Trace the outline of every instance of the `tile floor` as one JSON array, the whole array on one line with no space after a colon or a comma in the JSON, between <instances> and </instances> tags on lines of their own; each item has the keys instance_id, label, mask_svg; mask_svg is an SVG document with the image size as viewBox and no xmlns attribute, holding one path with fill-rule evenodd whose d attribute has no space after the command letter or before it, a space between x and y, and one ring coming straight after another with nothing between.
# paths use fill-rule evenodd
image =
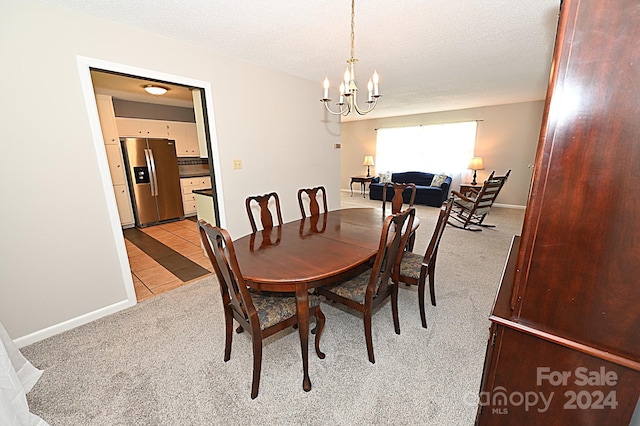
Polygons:
<instances>
[{"instance_id":1,"label":"tile floor","mask_svg":"<svg viewBox=\"0 0 640 426\"><path fill-rule=\"evenodd\" d=\"M192 282L203 277L184 281L175 275L144 251L125 237L125 242L132 274L137 300L141 301ZM212 267L201 246L196 221L186 219L184 220L138 229L147 235L211 272Z\"/></svg>"}]
</instances>

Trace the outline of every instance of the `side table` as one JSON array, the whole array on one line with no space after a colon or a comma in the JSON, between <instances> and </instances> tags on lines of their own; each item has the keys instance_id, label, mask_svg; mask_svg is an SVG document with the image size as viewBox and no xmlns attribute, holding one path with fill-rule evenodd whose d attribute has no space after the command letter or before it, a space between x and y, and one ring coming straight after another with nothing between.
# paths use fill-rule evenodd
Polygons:
<instances>
[{"instance_id":1,"label":"side table","mask_svg":"<svg viewBox=\"0 0 640 426\"><path fill-rule=\"evenodd\" d=\"M471 189L475 189L478 190L482 188L482 185L479 184L473 185L470 183L466 183L464 184L460 184L460 187L459 192L466 196L468 192L469 193Z\"/></svg>"},{"instance_id":2,"label":"side table","mask_svg":"<svg viewBox=\"0 0 640 426\"><path fill-rule=\"evenodd\" d=\"M360 176L353 176L351 177L350 186L351 196L353 196L353 192L352 185L355 181L356 182L361 184L361 193L364 199L365 195L366 184L371 183L374 178L373 176L366 176L362 175Z\"/></svg>"}]
</instances>

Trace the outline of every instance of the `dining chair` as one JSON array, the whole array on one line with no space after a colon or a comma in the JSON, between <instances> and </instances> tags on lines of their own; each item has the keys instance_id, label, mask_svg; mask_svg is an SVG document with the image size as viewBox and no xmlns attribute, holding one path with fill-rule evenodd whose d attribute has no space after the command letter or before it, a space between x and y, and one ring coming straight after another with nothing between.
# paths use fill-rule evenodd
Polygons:
<instances>
[{"instance_id":1,"label":"dining chair","mask_svg":"<svg viewBox=\"0 0 640 426\"><path fill-rule=\"evenodd\" d=\"M247 331L251 337L253 350L253 376L251 392L252 400L258 396L261 368L263 339L290 326L298 325L295 295L289 294L251 291L246 285L237 260L232 240L225 229L214 227L201 219L198 223L201 240L217 277L222 297L225 323L225 345L224 362L230 360L234 318L240 325L238 332ZM320 351L320 339L325 323L325 317L320 308L320 300L317 296L309 294L309 315L316 317L315 338L315 349L319 359L325 359L325 354Z\"/></svg>"},{"instance_id":2,"label":"dining chair","mask_svg":"<svg viewBox=\"0 0 640 426\"><path fill-rule=\"evenodd\" d=\"M427 328L425 308L425 292L426 280L428 276L431 302L432 306L436 306L435 288L434 284L435 278L435 268L439 245L445 228L453 206L453 197L444 202L440 209L439 215L431 238L424 255L422 255L408 251L404 252L400 265L400 268L395 271L399 274L395 278L397 282L401 282L410 285L418 285L418 290L419 308L423 328Z\"/></svg>"},{"instance_id":3,"label":"dining chair","mask_svg":"<svg viewBox=\"0 0 640 426\"><path fill-rule=\"evenodd\" d=\"M323 185L313 188L307 188L299 189L297 196L302 217L303 218L307 217L305 210L305 200L309 207L309 216L315 216L321 213L326 213L328 210L326 196L326 191ZM317 198L321 196L323 210L321 212Z\"/></svg>"},{"instance_id":4,"label":"dining chair","mask_svg":"<svg viewBox=\"0 0 640 426\"><path fill-rule=\"evenodd\" d=\"M272 192L267 194L247 197L245 201L246 209L250 222L252 228L252 232L257 232L257 228L256 223L252 209L252 202L256 202L260 210L260 218L263 229L268 229L273 228L274 224L273 217L270 207L271 198L273 200L277 221L277 225L282 225L283 222L281 212L278 193Z\"/></svg>"},{"instance_id":5,"label":"dining chair","mask_svg":"<svg viewBox=\"0 0 640 426\"><path fill-rule=\"evenodd\" d=\"M371 326L373 310L390 297L395 334L400 334L398 314L398 290L397 283L393 279L393 271L398 268L401 260L402 249L406 244L415 216L415 208L410 208L402 212L387 217L382 228L378 250L372 267L366 269L351 279L333 285L317 287L317 292L329 300L345 305L362 313L364 322L365 337L369 361L375 364Z\"/></svg>"},{"instance_id":6,"label":"dining chair","mask_svg":"<svg viewBox=\"0 0 640 426\"><path fill-rule=\"evenodd\" d=\"M388 182L384 184L382 203L382 211L383 217L386 217L386 208L389 192L393 191L390 201L391 205L391 214L399 213L403 209L404 201L404 193L406 189L410 190L409 194L408 208L413 206L416 194L416 187L414 183L400 183ZM407 250L412 252L414 245L416 236L415 234L415 230L412 230L407 243Z\"/></svg>"}]
</instances>

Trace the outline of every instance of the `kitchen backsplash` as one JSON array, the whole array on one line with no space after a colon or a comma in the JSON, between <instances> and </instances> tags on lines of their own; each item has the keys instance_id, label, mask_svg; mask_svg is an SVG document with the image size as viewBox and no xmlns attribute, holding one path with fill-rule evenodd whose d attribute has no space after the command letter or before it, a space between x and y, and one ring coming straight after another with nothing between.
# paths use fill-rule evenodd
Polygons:
<instances>
[{"instance_id":1,"label":"kitchen backsplash","mask_svg":"<svg viewBox=\"0 0 640 426\"><path fill-rule=\"evenodd\" d=\"M204 158L192 157L178 157L178 163L179 173L180 177L187 177L204 176L210 174L208 162L208 159Z\"/></svg>"}]
</instances>

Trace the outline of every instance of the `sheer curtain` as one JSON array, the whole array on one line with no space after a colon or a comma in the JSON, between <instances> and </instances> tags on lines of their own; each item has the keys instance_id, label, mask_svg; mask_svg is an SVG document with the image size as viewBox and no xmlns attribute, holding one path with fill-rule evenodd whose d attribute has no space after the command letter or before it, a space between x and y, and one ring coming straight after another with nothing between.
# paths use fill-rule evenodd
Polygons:
<instances>
[{"instance_id":1,"label":"sheer curtain","mask_svg":"<svg viewBox=\"0 0 640 426\"><path fill-rule=\"evenodd\" d=\"M453 180L452 188L458 187L463 174L468 172L467 166L474 153L477 125L476 121L449 123L407 127L383 128L377 129L376 168L377 172L389 172L420 171L451 176Z\"/></svg>"}]
</instances>

